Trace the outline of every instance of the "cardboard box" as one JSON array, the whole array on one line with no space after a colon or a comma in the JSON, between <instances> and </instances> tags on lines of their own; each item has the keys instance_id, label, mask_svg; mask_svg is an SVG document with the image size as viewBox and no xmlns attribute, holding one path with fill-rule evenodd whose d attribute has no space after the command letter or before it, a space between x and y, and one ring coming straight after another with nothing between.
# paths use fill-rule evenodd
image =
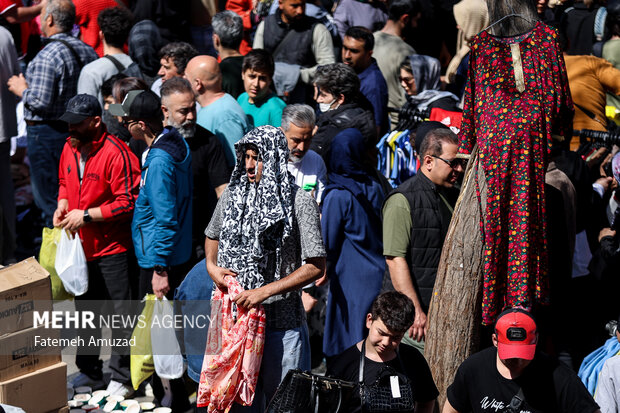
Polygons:
<instances>
[{"instance_id":1,"label":"cardboard box","mask_svg":"<svg viewBox=\"0 0 620 413\"><path fill-rule=\"evenodd\" d=\"M35 258L31 257L19 263L0 269L0 335L19 331L33 326L33 310L41 311L52 311L52 303L51 286L49 274L44 268L40 266Z\"/></svg>"},{"instance_id":2,"label":"cardboard box","mask_svg":"<svg viewBox=\"0 0 620 413\"><path fill-rule=\"evenodd\" d=\"M58 346L46 346L42 344L49 339L56 340L60 338L60 332L51 328L47 329L42 326L37 328L30 328L6 335L0 337L0 381L5 381L37 370L61 362L61 348Z\"/></svg>"},{"instance_id":3,"label":"cardboard box","mask_svg":"<svg viewBox=\"0 0 620 413\"><path fill-rule=\"evenodd\" d=\"M67 405L67 394L66 383L67 367L66 363L61 362L49 367L44 368L28 374L6 381L0 382L0 403L6 404L22 408L28 413L45 413L59 409Z\"/></svg>"},{"instance_id":4,"label":"cardboard box","mask_svg":"<svg viewBox=\"0 0 620 413\"><path fill-rule=\"evenodd\" d=\"M68 413L70 412L70 408L67 406L65 406L59 409L55 409L48 412L46 413Z\"/></svg>"}]
</instances>

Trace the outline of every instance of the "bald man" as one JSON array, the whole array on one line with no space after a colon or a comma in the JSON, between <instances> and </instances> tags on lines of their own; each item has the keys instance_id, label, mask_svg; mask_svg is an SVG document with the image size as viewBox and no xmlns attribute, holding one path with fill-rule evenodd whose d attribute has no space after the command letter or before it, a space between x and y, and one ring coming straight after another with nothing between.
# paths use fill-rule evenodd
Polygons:
<instances>
[{"instance_id":1,"label":"bald man","mask_svg":"<svg viewBox=\"0 0 620 413\"><path fill-rule=\"evenodd\" d=\"M201 107L197 115L197 123L201 126L215 134L223 145L226 158L229 167L233 167L235 163L235 155L234 144L242 138L250 129L247 117L242 108L232 96L222 90L222 77L217 60L211 56L201 55L190 60L186 67L184 77L189 81L198 101Z\"/></svg>"}]
</instances>

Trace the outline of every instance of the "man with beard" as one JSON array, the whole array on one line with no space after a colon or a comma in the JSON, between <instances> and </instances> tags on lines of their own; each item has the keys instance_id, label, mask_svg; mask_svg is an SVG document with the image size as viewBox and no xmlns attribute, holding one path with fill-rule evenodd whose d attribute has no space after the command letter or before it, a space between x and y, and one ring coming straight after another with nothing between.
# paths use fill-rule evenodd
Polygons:
<instances>
[{"instance_id":1,"label":"man with beard","mask_svg":"<svg viewBox=\"0 0 620 413\"><path fill-rule=\"evenodd\" d=\"M314 151L309 149L312 141L316 116L314 111L309 105L301 104L294 104L286 106L283 110L282 115L281 127L286 137L289 150L289 159L287 165L287 169L293 176L297 185L306 191L311 193L319 205L321 203L322 195L327 179L327 172L325 164L321 156Z\"/></svg>"},{"instance_id":2,"label":"man with beard","mask_svg":"<svg viewBox=\"0 0 620 413\"><path fill-rule=\"evenodd\" d=\"M164 117L164 125L176 128L186 141L190 149L192 157L193 191L193 223L192 245L197 259L202 259L204 255L204 231L211 217L216 205L230 178L230 169L227 164L224 152L223 146L214 134L196 123L196 112L195 97L190 84L185 78L175 77L165 82L161 89L161 100Z\"/></svg>"},{"instance_id":3,"label":"man with beard","mask_svg":"<svg viewBox=\"0 0 620 413\"><path fill-rule=\"evenodd\" d=\"M89 287L86 293L76 298L76 310L84 309L85 300L112 300L115 314L124 314L128 311L124 306L130 298L129 272L134 257L130 225L140 181L139 161L123 141L107 132L106 127L101 118L102 110L96 97L82 93L69 100L66 111L59 120L68 123L69 135L60 158L58 206L53 215L53 226L79 233L88 265ZM126 396L133 392L130 382L130 362L127 348L123 351L115 347L110 360L112 374L108 389L109 393ZM72 383L74 387L84 385L103 386L102 361L90 351L88 355L78 348L75 362L81 373ZM113 338L128 338L132 330L113 329ZM100 336L101 331L89 331L88 336Z\"/></svg>"},{"instance_id":4,"label":"man with beard","mask_svg":"<svg viewBox=\"0 0 620 413\"><path fill-rule=\"evenodd\" d=\"M178 131L170 126L164 127L160 98L150 90L133 90L128 92L121 104L110 104L109 109L110 115L122 117L124 124L134 139L144 141L148 147L143 154L140 189L135 205L131 229L136 256L140 270L138 291L139 298L150 293L155 294L159 300L165 296L172 301L174 292L191 268L192 198L191 152L188 145ZM182 378L168 380L155 374L151 378L155 402L176 411L186 411L190 408ZM168 397L167 388L171 391L173 397Z\"/></svg>"}]
</instances>

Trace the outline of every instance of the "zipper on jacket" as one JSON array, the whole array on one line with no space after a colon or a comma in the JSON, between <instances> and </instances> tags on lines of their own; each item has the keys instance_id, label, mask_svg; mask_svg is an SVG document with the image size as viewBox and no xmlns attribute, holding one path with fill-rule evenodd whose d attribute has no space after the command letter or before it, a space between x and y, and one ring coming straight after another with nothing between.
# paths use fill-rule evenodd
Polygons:
<instances>
[{"instance_id":1,"label":"zipper on jacket","mask_svg":"<svg viewBox=\"0 0 620 413\"><path fill-rule=\"evenodd\" d=\"M141 242L142 254L145 255L144 242L143 234L142 230L140 226L138 226L138 229L140 234Z\"/></svg>"},{"instance_id":2,"label":"zipper on jacket","mask_svg":"<svg viewBox=\"0 0 620 413\"><path fill-rule=\"evenodd\" d=\"M78 208L80 207L81 199L82 179L82 174L80 168L80 163L77 154L77 152L73 152L76 164L79 185L78 202Z\"/></svg>"}]
</instances>

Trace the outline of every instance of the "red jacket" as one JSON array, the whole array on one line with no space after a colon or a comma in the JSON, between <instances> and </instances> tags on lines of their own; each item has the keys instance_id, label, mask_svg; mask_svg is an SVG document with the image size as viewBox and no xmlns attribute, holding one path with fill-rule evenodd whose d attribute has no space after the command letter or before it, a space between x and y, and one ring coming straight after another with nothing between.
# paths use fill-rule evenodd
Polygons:
<instances>
[{"instance_id":1,"label":"red jacket","mask_svg":"<svg viewBox=\"0 0 620 413\"><path fill-rule=\"evenodd\" d=\"M79 231L87 261L100 257L123 252L132 248L131 230L130 226L135 202L139 191L140 175L139 161L124 142L104 129L102 136L94 142L91 152L85 163L83 177L80 184L80 151L73 147L68 138L62 152L59 169L59 192L58 199L68 199L68 211L78 208L84 210L100 206L104 221L86 223Z\"/></svg>"}]
</instances>

